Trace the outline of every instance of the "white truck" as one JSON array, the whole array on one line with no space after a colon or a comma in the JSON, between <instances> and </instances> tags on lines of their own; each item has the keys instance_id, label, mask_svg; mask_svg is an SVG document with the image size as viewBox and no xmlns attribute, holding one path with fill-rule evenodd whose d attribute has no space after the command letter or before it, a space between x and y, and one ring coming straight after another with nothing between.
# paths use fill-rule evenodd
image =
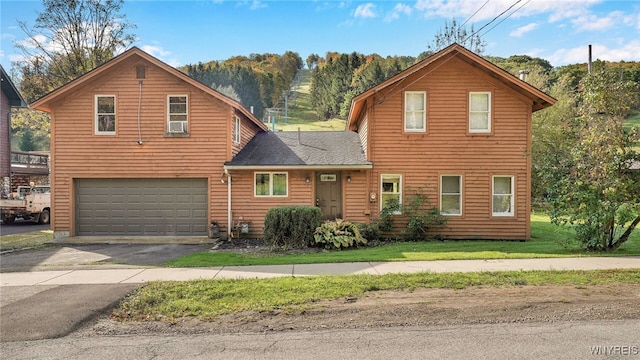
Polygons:
<instances>
[{"instance_id":1,"label":"white truck","mask_svg":"<svg viewBox=\"0 0 640 360\"><path fill-rule=\"evenodd\" d=\"M31 186L22 186L18 187L17 192L11 193L8 199L0 199L0 219L6 224L10 224L14 222L16 218L20 218L47 225L50 221L50 211L51 194L49 186L34 186L32 183Z\"/></svg>"}]
</instances>

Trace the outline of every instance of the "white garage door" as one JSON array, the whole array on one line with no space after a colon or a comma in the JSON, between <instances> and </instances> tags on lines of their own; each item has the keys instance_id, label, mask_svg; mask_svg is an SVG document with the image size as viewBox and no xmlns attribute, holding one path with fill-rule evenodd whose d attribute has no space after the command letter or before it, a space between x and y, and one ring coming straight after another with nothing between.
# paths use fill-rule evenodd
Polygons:
<instances>
[{"instance_id":1,"label":"white garage door","mask_svg":"<svg viewBox=\"0 0 640 360\"><path fill-rule=\"evenodd\" d=\"M207 179L75 179L76 235L83 236L202 236L207 235Z\"/></svg>"}]
</instances>

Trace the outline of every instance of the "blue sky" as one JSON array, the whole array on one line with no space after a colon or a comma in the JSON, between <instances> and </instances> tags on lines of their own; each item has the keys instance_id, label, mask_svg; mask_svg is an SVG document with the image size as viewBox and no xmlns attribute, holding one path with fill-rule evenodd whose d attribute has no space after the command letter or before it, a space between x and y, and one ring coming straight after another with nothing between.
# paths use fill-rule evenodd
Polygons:
<instances>
[{"instance_id":1,"label":"blue sky","mask_svg":"<svg viewBox=\"0 0 640 360\"><path fill-rule=\"evenodd\" d=\"M295 0L286 1L266 0L239 1L225 0L124 0L123 13L138 27L132 31L138 40L133 44L174 66L225 59L237 55L248 55L252 53L283 53L288 50L296 52L304 59L313 52L323 56L328 51L369 54L417 56L424 51L444 22L453 18L461 22L467 21L479 29L519 0L435 0L349 1ZM640 61L640 0L613 1L591 0L521 0L506 14L480 32L487 43L485 54L505 57L524 54L546 59L556 66L587 61L587 45L592 44L594 58L615 61ZM17 19L33 25L38 12L43 10L41 1L29 0L14 1L0 0L0 62L8 71L12 61L20 59L13 43L25 40L25 34L17 27Z\"/></svg>"}]
</instances>

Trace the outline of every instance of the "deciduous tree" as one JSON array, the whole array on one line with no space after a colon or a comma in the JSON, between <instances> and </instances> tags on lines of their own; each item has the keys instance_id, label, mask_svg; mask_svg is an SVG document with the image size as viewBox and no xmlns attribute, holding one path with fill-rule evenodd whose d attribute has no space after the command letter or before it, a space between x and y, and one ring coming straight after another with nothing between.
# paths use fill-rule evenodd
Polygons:
<instances>
[{"instance_id":1,"label":"deciduous tree","mask_svg":"<svg viewBox=\"0 0 640 360\"><path fill-rule=\"evenodd\" d=\"M553 223L573 225L576 230L578 240L588 249L597 250L609 250L616 249L626 241L633 230L640 222L640 177L637 170L631 170L632 164L640 159L639 154L632 149L639 138L638 128L624 129L624 117L633 109L638 106L640 90L637 83L620 79L610 67L602 66L580 81L578 116L571 120L565 133L572 141L571 146L563 149L562 155L553 166L549 168L550 183L550 194L553 206L551 216Z\"/></svg>"},{"instance_id":2,"label":"deciduous tree","mask_svg":"<svg viewBox=\"0 0 640 360\"><path fill-rule=\"evenodd\" d=\"M44 10L37 16L34 27L30 27L24 22L18 22L21 28L27 36L27 40L14 43L22 51L24 56L19 66L23 84L20 88L29 102L74 79L111 59L117 52L126 49L134 40L134 35L128 31L136 26L129 22L121 11L123 0L43 0Z\"/></svg>"}]
</instances>

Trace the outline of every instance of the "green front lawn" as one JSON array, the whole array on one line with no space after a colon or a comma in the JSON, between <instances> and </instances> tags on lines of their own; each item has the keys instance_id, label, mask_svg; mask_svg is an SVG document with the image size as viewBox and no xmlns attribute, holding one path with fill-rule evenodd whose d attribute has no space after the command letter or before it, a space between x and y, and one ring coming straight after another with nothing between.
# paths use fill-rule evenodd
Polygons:
<instances>
[{"instance_id":1,"label":"green front lawn","mask_svg":"<svg viewBox=\"0 0 640 360\"><path fill-rule=\"evenodd\" d=\"M636 229L629 240L617 251L604 253L596 252L588 252L571 243L572 232L570 229L556 226L550 223L549 217L545 215L531 215L531 240L526 242L473 240L465 241L400 242L384 246L338 251L297 254L286 254L274 252L246 253L212 252L201 252L171 260L165 264L171 267L203 267L218 266L302 264L317 263L410 261L427 260L534 258L589 256L619 256L640 255L640 231Z\"/></svg>"}]
</instances>

